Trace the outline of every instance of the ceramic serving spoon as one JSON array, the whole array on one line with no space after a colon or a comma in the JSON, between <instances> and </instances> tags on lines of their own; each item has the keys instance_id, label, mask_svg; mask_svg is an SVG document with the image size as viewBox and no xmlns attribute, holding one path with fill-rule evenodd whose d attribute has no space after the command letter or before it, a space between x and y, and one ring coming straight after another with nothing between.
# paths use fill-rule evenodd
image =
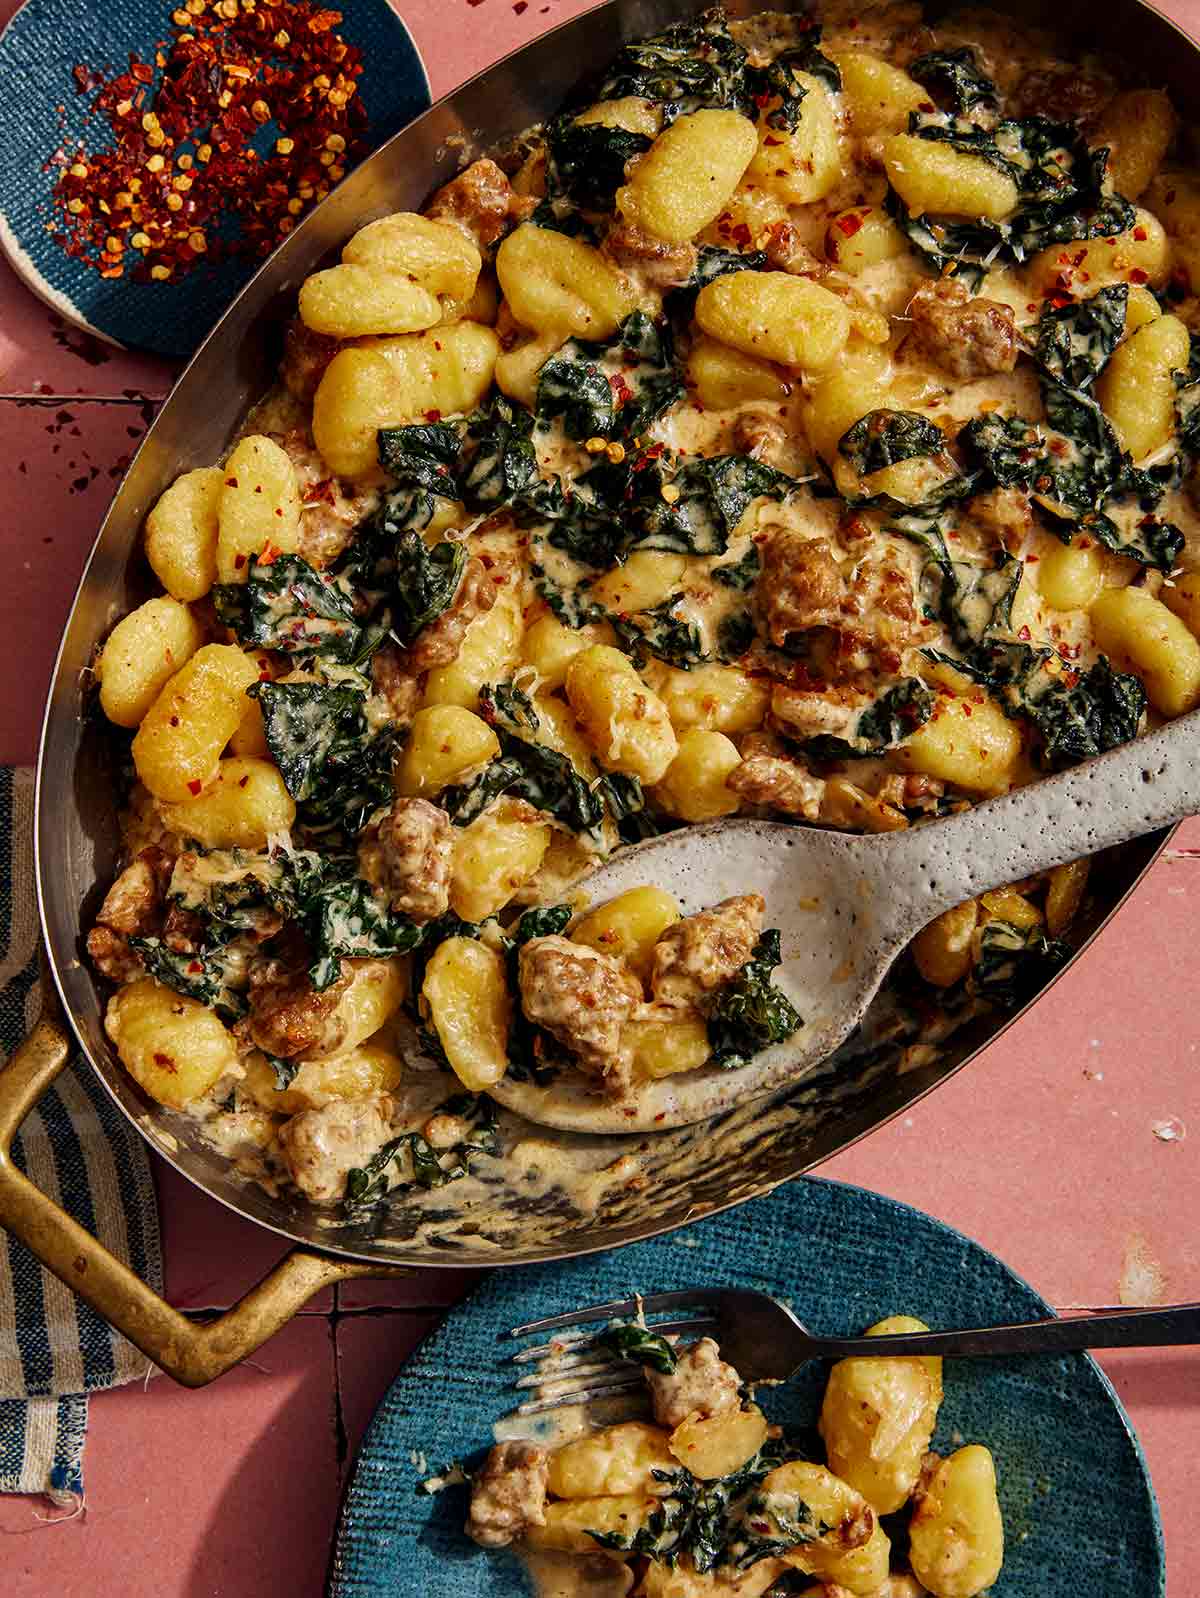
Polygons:
<instances>
[{"instance_id":1,"label":"ceramic serving spoon","mask_svg":"<svg viewBox=\"0 0 1200 1598\"><path fill-rule=\"evenodd\" d=\"M796 1034L733 1072L710 1067L639 1085L635 1098L614 1103L589 1092L579 1073L565 1072L545 1087L505 1079L490 1092L534 1122L585 1132L657 1130L701 1120L797 1078L829 1056L858 1024L896 958L917 932L943 911L979 894L1166 826L1200 810L1200 710L1081 766L978 804L966 811L894 833L863 836L758 819L730 820L686 828L626 849L585 883L593 905L639 885L654 884L674 893L688 915L734 895L758 892L766 899L765 926L781 928L784 960L775 977L804 1020Z\"/></svg>"}]
</instances>

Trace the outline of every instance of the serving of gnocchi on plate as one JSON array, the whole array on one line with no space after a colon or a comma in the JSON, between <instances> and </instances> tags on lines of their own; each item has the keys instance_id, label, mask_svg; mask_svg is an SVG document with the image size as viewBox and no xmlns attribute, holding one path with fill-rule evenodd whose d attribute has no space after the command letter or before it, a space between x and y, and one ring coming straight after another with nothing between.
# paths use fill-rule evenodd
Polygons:
<instances>
[{"instance_id":1,"label":"serving of gnocchi on plate","mask_svg":"<svg viewBox=\"0 0 1200 1598\"><path fill-rule=\"evenodd\" d=\"M863 832L915 826L1114 747L1200 703L1200 298L1200 190L1167 95L988 13L960 11L931 26L904 0L858 10L833 0L816 18L766 13L733 24L717 9L620 48L558 116L464 168L416 212L369 219L300 291L275 390L255 409L225 460L179 477L146 517L144 555L160 591L115 625L94 661L99 704L120 746L125 860L86 939L91 962L114 986L105 1026L122 1063L149 1097L189 1118L247 1177L322 1205L365 1204L399 1187L440 1185L501 1154L489 1091L565 1078L621 1107L659 1078L715 1065L734 1072L801 1022L772 977L782 953L757 894L734 895L689 915L655 883L592 906L586 876L616 849L662 831L746 813ZM914 943L905 976L944 1023L1027 995L1061 962L1088 883L1084 862L989 893L938 918Z\"/></svg>"}]
</instances>

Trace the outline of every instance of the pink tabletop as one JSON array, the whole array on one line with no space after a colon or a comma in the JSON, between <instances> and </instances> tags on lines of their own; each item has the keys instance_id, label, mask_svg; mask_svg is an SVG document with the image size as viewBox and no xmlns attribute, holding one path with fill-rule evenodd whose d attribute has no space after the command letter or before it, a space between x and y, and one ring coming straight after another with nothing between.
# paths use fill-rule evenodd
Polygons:
<instances>
[{"instance_id":1,"label":"pink tabletop","mask_svg":"<svg viewBox=\"0 0 1200 1598\"><path fill-rule=\"evenodd\" d=\"M1200 1188L1200 1029L1195 1021L1195 897L1200 890L1200 820L1185 826L1116 922L1035 1011L932 1097L822 1167L819 1174L860 1184L918 1206L979 1239L1060 1307L1200 1300L1200 1242L1191 1198ZM356 1284L315 1302L253 1360L202 1393L187 1393L163 1378L93 1399L86 1463L86 1512L66 1521L39 1500L0 1496L3 1590L9 1598L89 1598L118 1590L127 1598L259 1598L267 1591L312 1598L322 1593L339 1500L364 1427L402 1360L471 1282L466 1273L430 1273L399 1284ZM61 325L0 265L0 501L11 508L0 529L8 576L0 591L0 627L10 667L0 678L0 763L32 763L45 683L76 582L115 482L173 377L164 362L105 349ZM1172 1598L1199 1594L1200 1505L1193 1486L1200 1445L1200 1367L1195 1356L1169 1352L1123 1354L1103 1359L1142 1439L1164 1516ZM278 1242L203 1197L165 1166L157 1170L170 1300L188 1311L228 1306L280 1255ZM410 0L401 8L427 64L435 97L550 26L586 8L587 0L449 0ZM1200 0L1172 0L1163 8L1200 36ZM16 9L15 0L0 0L0 23Z\"/></svg>"}]
</instances>

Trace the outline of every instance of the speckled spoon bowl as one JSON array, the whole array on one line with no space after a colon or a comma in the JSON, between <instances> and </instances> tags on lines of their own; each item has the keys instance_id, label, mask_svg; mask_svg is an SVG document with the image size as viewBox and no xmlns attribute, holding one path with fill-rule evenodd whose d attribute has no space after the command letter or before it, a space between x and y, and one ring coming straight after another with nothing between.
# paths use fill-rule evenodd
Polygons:
<instances>
[{"instance_id":1,"label":"speckled spoon bowl","mask_svg":"<svg viewBox=\"0 0 1200 1598\"><path fill-rule=\"evenodd\" d=\"M631 1099L609 1102L589 1091L581 1074L565 1072L544 1087L506 1079L490 1090L498 1100L535 1122L575 1131L602 1133L658 1130L700 1121L801 1076L830 1055L860 1021L894 961L913 936L938 914L968 898L1155 830L1200 810L1200 710L1068 772L1031 784L957 814L891 834L859 836L765 820L730 820L692 827L631 847L586 881L593 905L645 883L666 888L690 914L737 894L760 892L766 901L765 925L781 928L784 961L775 977L804 1019L797 1033L736 1071L709 1067L640 1084Z\"/></svg>"}]
</instances>

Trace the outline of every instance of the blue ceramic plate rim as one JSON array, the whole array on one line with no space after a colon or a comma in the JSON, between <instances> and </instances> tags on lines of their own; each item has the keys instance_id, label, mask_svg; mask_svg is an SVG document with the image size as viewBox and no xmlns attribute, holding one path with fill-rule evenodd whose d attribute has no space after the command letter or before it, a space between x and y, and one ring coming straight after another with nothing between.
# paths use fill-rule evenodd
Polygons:
<instances>
[{"instance_id":1,"label":"blue ceramic plate rim","mask_svg":"<svg viewBox=\"0 0 1200 1598\"><path fill-rule=\"evenodd\" d=\"M991 1278L991 1287L1005 1302L997 1315L1015 1319L1054 1314L1050 1305L1025 1279L965 1233L900 1201L828 1178L800 1177L765 1196L709 1217L683 1232L677 1230L606 1255L591 1255L514 1272L491 1272L411 1353L378 1407L364 1438L346 1489L331 1559L329 1598L397 1598L420 1591L421 1598L516 1598L527 1591L516 1563L472 1548L466 1539L441 1551L448 1583L431 1587L417 1568L401 1575L396 1554L404 1555L403 1511L415 1503L430 1528L442 1499L416 1495L421 1473L441 1467L452 1431L430 1427L432 1390L420 1388L422 1365L436 1362L469 1376L452 1351L466 1328L483 1317L496 1353L477 1390L465 1386L462 1402L450 1408L469 1442L459 1456L486 1448L491 1423L503 1410L505 1331L511 1325L594 1301L681 1284L653 1272L659 1256L694 1286L716 1281L706 1263L725 1237L763 1217L777 1223L793 1211L847 1208L882 1223L886 1233L910 1247L896 1268L912 1270L914 1253L922 1238L954 1246ZM1027 1358L1021 1368L1034 1373L1033 1387L1048 1389L1055 1367L1068 1373L1071 1402L1111 1418L1141 1492L1137 1510L1142 1522L1136 1567L1113 1565L1111 1586L1095 1587L1097 1572L1081 1572L1091 1598L1119 1598L1135 1589L1141 1598L1165 1598L1165 1552L1159 1511L1141 1443L1108 1376L1089 1354ZM726 1274L722 1280L793 1297L807 1235L793 1234L797 1251L772 1262L770 1281ZM1006 1586L1005 1575L1012 1569L1011 1544L1005 1570L992 1591L999 1598L1025 1598L1027 1589ZM954 1380L947 1369L947 1397L934 1447L956 1446L944 1433ZM607 1276L584 1300L572 1286L573 1277ZM814 1331L854 1331L853 1312L842 1326L812 1322ZM422 1563L430 1558L421 1535L409 1549ZM473 1574L463 1583L453 1579L469 1557ZM987 1361L993 1371L1017 1366L1017 1361ZM989 1442L987 1425L966 1441ZM1133 1519L1130 1504L1121 1500L1113 1509ZM892 1301L877 1313L899 1312L907 1306ZM1004 1456L996 1451L1004 1497ZM406 1474L397 1480L395 1460L403 1461ZM772 1393L758 1395L770 1414ZM824 1379L814 1372L813 1393Z\"/></svg>"},{"instance_id":2,"label":"blue ceramic plate rim","mask_svg":"<svg viewBox=\"0 0 1200 1598\"><path fill-rule=\"evenodd\" d=\"M22 93L0 98L0 249L18 276L53 312L120 348L136 348L175 358L189 357L262 263L254 261L202 268L171 285L102 279L97 272L68 256L47 233L45 224L57 218L52 205L53 175L41 167L60 146L69 147L79 137L108 144L108 129L102 118L85 116L92 96L75 93L70 67L79 60L107 71L134 49L144 56L167 27L171 6L164 0L124 0L120 7L97 6L94 0L24 0L0 31L0 77L22 81ZM370 149L376 149L432 104L428 71L407 22L389 0L343 0L343 36L364 48L366 63L359 89L368 108Z\"/></svg>"}]
</instances>

